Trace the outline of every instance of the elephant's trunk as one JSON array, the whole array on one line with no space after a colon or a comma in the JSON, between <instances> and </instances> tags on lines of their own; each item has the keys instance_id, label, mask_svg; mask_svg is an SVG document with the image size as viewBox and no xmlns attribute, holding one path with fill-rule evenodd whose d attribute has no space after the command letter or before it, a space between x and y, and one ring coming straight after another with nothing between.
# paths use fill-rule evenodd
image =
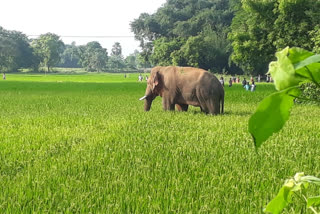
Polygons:
<instances>
[{"instance_id":1,"label":"elephant's trunk","mask_svg":"<svg viewBox=\"0 0 320 214\"><path fill-rule=\"evenodd\" d=\"M145 111L149 111L150 110L153 99L148 98L150 99L146 98L145 100L144 109Z\"/></svg>"}]
</instances>

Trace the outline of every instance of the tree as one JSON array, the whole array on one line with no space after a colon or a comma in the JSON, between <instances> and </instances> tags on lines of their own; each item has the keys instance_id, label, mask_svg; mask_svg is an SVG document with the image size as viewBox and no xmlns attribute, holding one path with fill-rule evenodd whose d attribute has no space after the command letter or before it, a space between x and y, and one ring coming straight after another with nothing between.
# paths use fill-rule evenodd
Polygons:
<instances>
[{"instance_id":1,"label":"tree","mask_svg":"<svg viewBox=\"0 0 320 214\"><path fill-rule=\"evenodd\" d=\"M156 39L157 38L157 34L161 36L161 28L160 24L156 20L154 15L150 15L146 13L142 13L139 17L139 18L130 23L131 30L134 34L136 40L140 41L140 46L144 51L144 49L148 43Z\"/></svg>"},{"instance_id":2,"label":"tree","mask_svg":"<svg viewBox=\"0 0 320 214\"><path fill-rule=\"evenodd\" d=\"M64 48L64 44L58 35L52 33L48 33L46 34L40 35L40 37L39 38L32 41L32 45L35 51L35 53L39 58L43 66L47 67L47 71L50 72L50 68L56 65L60 62L61 57L60 56L62 53Z\"/></svg>"},{"instance_id":3,"label":"tree","mask_svg":"<svg viewBox=\"0 0 320 214\"><path fill-rule=\"evenodd\" d=\"M137 58L138 60L138 64L140 68L148 68L152 67L151 58L150 60L153 49L153 46L151 42L150 42L146 44L144 49L140 53Z\"/></svg>"},{"instance_id":4,"label":"tree","mask_svg":"<svg viewBox=\"0 0 320 214\"><path fill-rule=\"evenodd\" d=\"M107 49L103 48L102 47L99 42L94 41L88 43L84 46L80 46L78 50L81 65L88 71L102 71L107 68L106 67L108 59L108 54Z\"/></svg>"},{"instance_id":5,"label":"tree","mask_svg":"<svg viewBox=\"0 0 320 214\"><path fill-rule=\"evenodd\" d=\"M125 58L125 66L130 69L137 69L138 66L137 57L139 53L138 50L135 50L133 54L131 54Z\"/></svg>"},{"instance_id":6,"label":"tree","mask_svg":"<svg viewBox=\"0 0 320 214\"><path fill-rule=\"evenodd\" d=\"M126 66L124 61L122 57L120 56L115 55L111 55L108 61L108 65L109 69L113 70L117 72L118 72L124 68L126 67L124 66Z\"/></svg>"},{"instance_id":7,"label":"tree","mask_svg":"<svg viewBox=\"0 0 320 214\"><path fill-rule=\"evenodd\" d=\"M113 47L112 45L111 55L118 56L122 56L122 48L119 42L115 42L117 43L114 43Z\"/></svg>"},{"instance_id":8,"label":"tree","mask_svg":"<svg viewBox=\"0 0 320 214\"><path fill-rule=\"evenodd\" d=\"M188 39L180 49L171 53L172 59L173 64L177 65L199 67L208 70L212 70L220 73L228 69L228 57L229 55L228 50L227 41L224 36L220 36L211 30L207 30L197 36L187 38Z\"/></svg>"},{"instance_id":9,"label":"tree","mask_svg":"<svg viewBox=\"0 0 320 214\"><path fill-rule=\"evenodd\" d=\"M239 65L244 70L246 74L265 74L268 64L274 55L274 49L271 41L268 37L268 33L272 31L272 25L276 19L272 14L274 2L270 1L260 1L254 2L250 0L242 2L242 8L237 13L232 21L231 30L229 37L232 42L233 51L231 57L232 61Z\"/></svg>"},{"instance_id":10,"label":"tree","mask_svg":"<svg viewBox=\"0 0 320 214\"><path fill-rule=\"evenodd\" d=\"M14 71L20 68L25 68L32 67L35 62L35 58L33 54L33 50L30 45L30 42L26 36L20 32L16 31L8 31L0 27L0 69L7 72L10 71Z\"/></svg>"},{"instance_id":11,"label":"tree","mask_svg":"<svg viewBox=\"0 0 320 214\"><path fill-rule=\"evenodd\" d=\"M291 0L272 0L268 1L262 0L247 0L242 2L242 6L236 14L232 21L231 30L229 37L232 43L233 51L231 57L232 61L241 67L247 74L264 74L267 70L269 62L274 59L274 52L288 46L299 46L311 51L316 45L317 41L317 34L314 30L319 25L320 21L319 13L320 5L320 1L300 0L293 1Z\"/></svg>"},{"instance_id":12,"label":"tree","mask_svg":"<svg viewBox=\"0 0 320 214\"><path fill-rule=\"evenodd\" d=\"M7 36L7 32L2 28L0 28L0 70L4 71L2 72L7 72L16 67L14 59L17 54L17 50L16 46L14 42L11 38Z\"/></svg>"},{"instance_id":13,"label":"tree","mask_svg":"<svg viewBox=\"0 0 320 214\"><path fill-rule=\"evenodd\" d=\"M150 59L153 64L166 65L171 64L201 66L207 69L222 70L221 65L215 67L210 60L223 58L223 64L226 70L230 53L229 48L229 42L226 37L237 4L237 0L168 0L164 6L158 9L156 13L152 14L141 14L139 18L130 23L131 29L134 33L136 39L140 41L140 47L142 48L141 57L145 63L150 63ZM209 34L205 35L206 32L212 31L212 39L209 38ZM182 51L189 50L190 57ZM201 38L206 40L203 44ZM211 45L205 47L204 43ZM222 51L218 50L222 47ZM189 44L182 44L186 42ZM202 48L201 50L196 48ZM204 52L204 48L207 50Z\"/></svg>"},{"instance_id":14,"label":"tree","mask_svg":"<svg viewBox=\"0 0 320 214\"><path fill-rule=\"evenodd\" d=\"M185 42L185 39L179 38L169 39L165 37L162 37L154 41L154 49L151 58L152 63L156 65L167 66L172 64L173 63L173 59L172 54L168 54L179 50Z\"/></svg>"},{"instance_id":15,"label":"tree","mask_svg":"<svg viewBox=\"0 0 320 214\"><path fill-rule=\"evenodd\" d=\"M310 31L313 31L316 26L320 27L320 18L319 14L320 6L320 1L302 0L293 1L283 0L278 0L278 3L274 10L277 18L274 23L273 27L274 27L273 35L272 35L275 39L274 43L277 50L281 50L287 46L297 46L311 51L314 47L314 43L310 41Z\"/></svg>"},{"instance_id":16,"label":"tree","mask_svg":"<svg viewBox=\"0 0 320 214\"><path fill-rule=\"evenodd\" d=\"M61 62L59 66L61 67L65 67L74 68L80 67L80 63L79 52L78 48L75 43L73 41L71 45L65 45L65 47L64 51L61 56Z\"/></svg>"},{"instance_id":17,"label":"tree","mask_svg":"<svg viewBox=\"0 0 320 214\"><path fill-rule=\"evenodd\" d=\"M30 41L25 34L22 33L17 31L9 31L9 36L15 43L15 45L17 49L17 54L15 59L18 68L28 68L34 66L35 63L37 63L34 58L35 58L32 47L30 45Z\"/></svg>"},{"instance_id":18,"label":"tree","mask_svg":"<svg viewBox=\"0 0 320 214\"><path fill-rule=\"evenodd\" d=\"M112 47L110 60L109 61L108 65L111 70L113 70L117 71L121 70L126 67L123 57L122 52L122 48L119 42L116 42Z\"/></svg>"}]
</instances>

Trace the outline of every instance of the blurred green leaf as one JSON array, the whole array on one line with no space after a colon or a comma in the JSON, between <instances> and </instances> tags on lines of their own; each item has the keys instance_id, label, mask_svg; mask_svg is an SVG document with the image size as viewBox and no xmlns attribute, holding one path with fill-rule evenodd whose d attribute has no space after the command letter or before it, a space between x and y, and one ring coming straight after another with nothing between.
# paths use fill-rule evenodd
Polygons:
<instances>
[{"instance_id":1,"label":"blurred green leaf","mask_svg":"<svg viewBox=\"0 0 320 214\"><path fill-rule=\"evenodd\" d=\"M320 82L320 63L314 63L307 66L301 68L297 70L296 69L296 74L297 74L304 77L305 78L310 82L312 81L312 82L316 83L316 84Z\"/></svg>"},{"instance_id":2,"label":"blurred green leaf","mask_svg":"<svg viewBox=\"0 0 320 214\"><path fill-rule=\"evenodd\" d=\"M304 67L314 63L320 62L320 54L316 55L314 55L309 57L302 61L295 64L294 65L294 69L297 70Z\"/></svg>"},{"instance_id":3,"label":"blurred green leaf","mask_svg":"<svg viewBox=\"0 0 320 214\"><path fill-rule=\"evenodd\" d=\"M314 55L314 53L305 50L300 48L290 48L289 51L288 57L291 62L294 66L295 71L297 75L301 78L305 78L306 81L310 81L319 83L320 79L320 55Z\"/></svg>"},{"instance_id":4,"label":"blurred green leaf","mask_svg":"<svg viewBox=\"0 0 320 214\"><path fill-rule=\"evenodd\" d=\"M288 57L289 52L289 48L288 47L284 49L283 50L276 53L277 61L274 61L269 64L269 72L274 80L274 83L277 90L283 90L290 87L297 86L303 79L296 75L294 66L293 65L291 61Z\"/></svg>"},{"instance_id":5,"label":"blurred green leaf","mask_svg":"<svg viewBox=\"0 0 320 214\"><path fill-rule=\"evenodd\" d=\"M307 208L311 207L312 206L319 206L320 204L320 196L316 196L314 197L309 197L307 200Z\"/></svg>"},{"instance_id":6,"label":"blurred green leaf","mask_svg":"<svg viewBox=\"0 0 320 214\"><path fill-rule=\"evenodd\" d=\"M291 202L292 195L292 191L291 190L293 186L288 185L284 185L279 191L277 195L273 200L269 202L264 211L268 213L276 214L281 213L283 209L287 206L287 204Z\"/></svg>"},{"instance_id":7,"label":"blurred green leaf","mask_svg":"<svg viewBox=\"0 0 320 214\"><path fill-rule=\"evenodd\" d=\"M249 132L253 135L255 146L258 147L274 133L280 130L288 119L291 107L292 107L294 98L300 95L301 91L297 88L301 82L313 82L319 87L320 77L320 55L314 55L313 53L300 48L291 48L288 47L276 53L277 61L274 61L269 64L269 72L274 80L275 87L279 92L271 95L262 101L259 105L256 111L249 121Z\"/></svg>"},{"instance_id":8,"label":"blurred green leaf","mask_svg":"<svg viewBox=\"0 0 320 214\"><path fill-rule=\"evenodd\" d=\"M290 48L288 52L288 57L293 65L294 64L295 64L300 62L308 58L309 57L314 55L315 54L311 52L301 48L295 47L291 48Z\"/></svg>"},{"instance_id":9,"label":"blurred green leaf","mask_svg":"<svg viewBox=\"0 0 320 214\"><path fill-rule=\"evenodd\" d=\"M300 90L296 87L291 87L291 88L272 94L264 99L258 106L255 113L250 117L249 122L249 131L254 139L254 143L257 148L261 146L261 144L265 141L274 133L279 131L283 126L289 117L290 110L294 102L295 96L299 96Z\"/></svg>"}]
</instances>

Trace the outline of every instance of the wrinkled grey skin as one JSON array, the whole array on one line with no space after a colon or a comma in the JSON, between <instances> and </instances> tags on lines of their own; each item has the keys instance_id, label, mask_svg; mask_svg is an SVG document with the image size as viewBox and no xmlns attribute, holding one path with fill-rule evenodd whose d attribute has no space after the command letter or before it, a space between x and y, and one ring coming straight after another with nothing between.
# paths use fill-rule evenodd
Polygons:
<instances>
[{"instance_id":1,"label":"wrinkled grey skin","mask_svg":"<svg viewBox=\"0 0 320 214\"><path fill-rule=\"evenodd\" d=\"M168 66L168 67L157 66L152 69L150 75L144 97L140 98L140 100L145 99L145 103L144 107L145 111L149 111L153 100L158 96L162 96L163 110L174 110L176 105L177 110L182 111L187 111L189 105L200 107L203 112L215 115L224 112L224 89L218 79L212 74L202 69L187 67Z\"/></svg>"}]
</instances>

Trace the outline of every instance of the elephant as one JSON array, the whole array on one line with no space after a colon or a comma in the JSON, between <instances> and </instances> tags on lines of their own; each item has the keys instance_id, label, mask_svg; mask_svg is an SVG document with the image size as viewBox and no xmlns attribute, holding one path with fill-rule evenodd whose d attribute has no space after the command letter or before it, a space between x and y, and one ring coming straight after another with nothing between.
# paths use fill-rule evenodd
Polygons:
<instances>
[{"instance_id":1,"label":"elephant","mask_svg":"<svg viewBox=\"0 0 320 214\"><path fill-rule=\"evenodd\" d=\"M175 105L178 111L187 111L189 105L200 107L202 112L216 115L224 112L224 88L216 77L208 71L202 69L190 67L169 66L165 67L161 66L153 67L147 82L147 87L145 92L145 96L141 97L140 100L145 100L144 108L145 112L150 110L152 102L157 96L162 96L163 110L175 110Z\"/></svg>"}]
</instances>

